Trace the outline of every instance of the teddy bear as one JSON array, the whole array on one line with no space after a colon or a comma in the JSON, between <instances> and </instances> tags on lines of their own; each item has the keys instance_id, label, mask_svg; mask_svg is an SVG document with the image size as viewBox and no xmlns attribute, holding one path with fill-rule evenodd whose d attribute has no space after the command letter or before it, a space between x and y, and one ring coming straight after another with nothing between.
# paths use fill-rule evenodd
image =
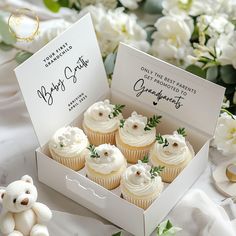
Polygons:
<instances>
[{"instance_id":1,"label":"teddy bear","mask_svg":"<svg viewBox=\"0 0 236 236\"><path fill-rule=\"evenodd\" d=\"M9 236L49 236L49 232L45 223L49 221L52 217L52 213L50 209L45 205L36 201L38 195L37 190L33 183L33 180L30 176L26 175L19 180L15 181L10 184L4 189L0 189L0 203L2 203L3 211L4 212L0 220L0 229L4 235Z\"/></svg>"}]
</instances>

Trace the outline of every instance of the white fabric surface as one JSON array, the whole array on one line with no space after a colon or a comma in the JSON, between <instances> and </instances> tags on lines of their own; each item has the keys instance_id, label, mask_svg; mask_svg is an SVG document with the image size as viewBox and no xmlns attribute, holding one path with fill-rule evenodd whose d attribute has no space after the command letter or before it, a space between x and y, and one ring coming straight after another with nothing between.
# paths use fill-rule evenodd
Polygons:
<instances>
[{"instance_id":1,"label":"white fabric surface","mask_svg":"<svg viewBox=\"0 0 236 236\"><path fill-rule=\"evenodd\" d=\"M53 219L50 223L49 227L51 235L63 236L67 235L98 236L110 235L120 230L111 225L104 225L105 220L91 212L37 181L34 151L38 144L35 134L24 103L15 77L13 71L17 64L14 60L14 56L17 50L8 52L4 52L0 51L0 154L0 185L5 185L27 173L33 176L34 180L39 192L39 200L48 205L51 209L55 210ZM212 185L211 174L211 170L214 166L210 165L193 187L193 189L202 189L204 192L196 190L190 191L176 207L172 211L167 218L171 219L174 224L185 229L177 235L186 236L230 236L236 235L236 231L230 221L235 218L235 211L233 201L224 202L224 207L228 212L219 206L220 202L224 197L217 192ZM34 9L43 19L59 18L58 14L52 14L43 8L35 7ZM23 7L24 1L14 0L0 2L0 9L7 2L8 2L8 9L13 9L17 6ZM54 25L53 23L48 24L44 22L45 29L41 32L46 32L48 28ZM220 158L219 153L211 152L215 160ZM27 50L28 45L22 47ZM66 14L62 13L63 17ZM229 212L229 217L226 213ZM131 235L127 233L124 235ZM68 14L68 11L64 11ZM204 193L207 193L209 197Z\"/></svg>"}]
</instances>

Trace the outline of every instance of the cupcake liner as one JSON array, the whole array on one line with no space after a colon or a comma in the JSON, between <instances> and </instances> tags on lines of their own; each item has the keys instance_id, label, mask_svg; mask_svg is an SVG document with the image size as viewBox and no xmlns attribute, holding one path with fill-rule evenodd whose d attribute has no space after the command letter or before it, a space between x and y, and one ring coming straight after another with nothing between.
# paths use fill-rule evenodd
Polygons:
<instances>
[{"instance_id":1,"label":"cupcake liner","mask_svg":"<svg viewBox=\"0 0 236 236\"><path fill-rule=\"evenodd\" d=\"M158 192L149 197L148 195L147 198L136 198L133 194L129 194L129 193L126 189L122 188L121 187L122 194L124 199L133 204L134 204L139 207L144 209L144 210L148 208L156 199L160 194L162 191L162 189Z\"/></svg>"},{"instance_id":2,"label":"cupcake liner","mask_svg":"<svg viewBox=\"0 0 236 236\"><path fill-rule=\"evenodd\" d=\"M118 132L116 135L116 145L120 150L126 158L128 162L132 164L135 164L139 161L137 160L142 160L145 155L148 155L149 152L152 145L153 144L147 145L149 146L140 147L134 148L136 147L132 147L122 142L122 140L120 138Z\"/></svg>"},{"instance_id":3,"label":"cupcake liner","mask_svg":"<svg viewBox=\"0 0 236 236\"><path fill-rule=\"evenodd\" d=\"M137 206L141 208L146 209L150 206L155 199L147 200L149 199L136 199L130 196L123 193L122 194L124 199L131 203L136 205Z\"/></svg>"},{"instance_id":4,"label":"cupcake liner","mask_svg":"<svg viewBox=\"0 0 236 236\"><path fill-rule=\"evenodd\" d=\"M114 145L115 143L115 135L116 131L108 133L102 133L93 131L87 127L85 126L87 125L83 124L83 129L89 140L92 145L98 146L105 143Z\"/></svg>"},{"instance_id":5,"label":"cupcake liner","mask_svg":"<svg viewBox=\"0 0 236 236\"><path fill-rule=\"evenodd\" d=\"M50 148L50 152L53 159L62 164L72 169L77 171L83 168L85 164L85 154L84 154L86 150L84 151L79 155L74 157L63 157L57 154L51 149Z\"/></svg>"},{"instance_id":6,"label":"cupcake liner","mask_svg":"<svg viewBox=\"0 0 236 236\"><path fill-rule=\"evenodd\" d=\"M93 170L91 170L87 165L86 167L86 173L88 178L93 181L100 185L109 190L111 190L119 186L120 184L121 176L123 172L126 168L125 166L121 169L117 171L107 175L98 173Z\"/></svg>"},{"instance_id":7,"label":"cupcake liner","mask_svg":"<svg viewBox=\"0 0 236 236\"><path fill-rule=\"evenodd\" d=\"M180 173L188 164L191 160L191 159L179 164L180 165L173 166L175 165L169 165L159 160L156 156L150 155L150 160L153 166L163 166L165 167L163 171L161 171L160 176L161 176L163 181L169 183L173 181Z\"/></svg>"},{"instance_id":8,"label":"cupcake liner","mask_svg":"<svg viewBox=\"0 0 236 236\"><path fill-rule=\"evenodd\" d=\"M165 166L164 170L160 173L160 177L161 176L163 181L169 183L173 181L181 172L185 167L186 166L178 167L180 166L172 167Z\"/></svg>"}]
</instances>

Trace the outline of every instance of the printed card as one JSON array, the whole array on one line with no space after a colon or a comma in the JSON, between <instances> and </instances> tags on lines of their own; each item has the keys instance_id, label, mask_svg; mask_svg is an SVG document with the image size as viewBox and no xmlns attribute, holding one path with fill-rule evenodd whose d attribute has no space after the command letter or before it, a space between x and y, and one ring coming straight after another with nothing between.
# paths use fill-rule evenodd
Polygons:
<instances>
[{"instance_id":1,"label":"printed card","mask_svg":"<svg viewBox=\"0 0 236 236\"><path fill-rule=\"evenodd\" d=\"M15 69L16 75L27 107L29 112L37 135L41 146L45 144L56 130L62 126L68 124L73 120L90 105L108 91L108 86L106 74L100 52L90 15L86 15L68 29L62 34L50 42L33 56L21 65Z\"/></svg>"},{"instance_id":2,"label":"printed card","mask_svg":"<svg viewBox=\"0 0 236 236\"><path fill-rule=\"evenodd\" d=\"M124 44L120 44L112 83L112 89L117 91L132 99L142 103L143 105L165 112L175 119L179 119L182 122L201 130L211 136L213 135L224 94L224 88L215 84L205 80L183 70L144 53L134 49Z\"/></svg>"}]
</instances>

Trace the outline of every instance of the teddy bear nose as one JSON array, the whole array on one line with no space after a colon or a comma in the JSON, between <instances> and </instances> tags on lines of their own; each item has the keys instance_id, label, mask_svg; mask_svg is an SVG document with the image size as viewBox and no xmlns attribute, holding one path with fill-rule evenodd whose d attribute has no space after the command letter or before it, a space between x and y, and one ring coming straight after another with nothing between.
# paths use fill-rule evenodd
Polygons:
<instances>
[{"instance_id":1,"label":"teddy bear nose","mask_svg":"<svg viewBox=\"0 0 236 236\"><path fill-rule=\"evenodd\" d=\"M27 205L29 203L29 199L27 198L26 198L21 201L21 205Z\"/></svg>"}]
</instances>

